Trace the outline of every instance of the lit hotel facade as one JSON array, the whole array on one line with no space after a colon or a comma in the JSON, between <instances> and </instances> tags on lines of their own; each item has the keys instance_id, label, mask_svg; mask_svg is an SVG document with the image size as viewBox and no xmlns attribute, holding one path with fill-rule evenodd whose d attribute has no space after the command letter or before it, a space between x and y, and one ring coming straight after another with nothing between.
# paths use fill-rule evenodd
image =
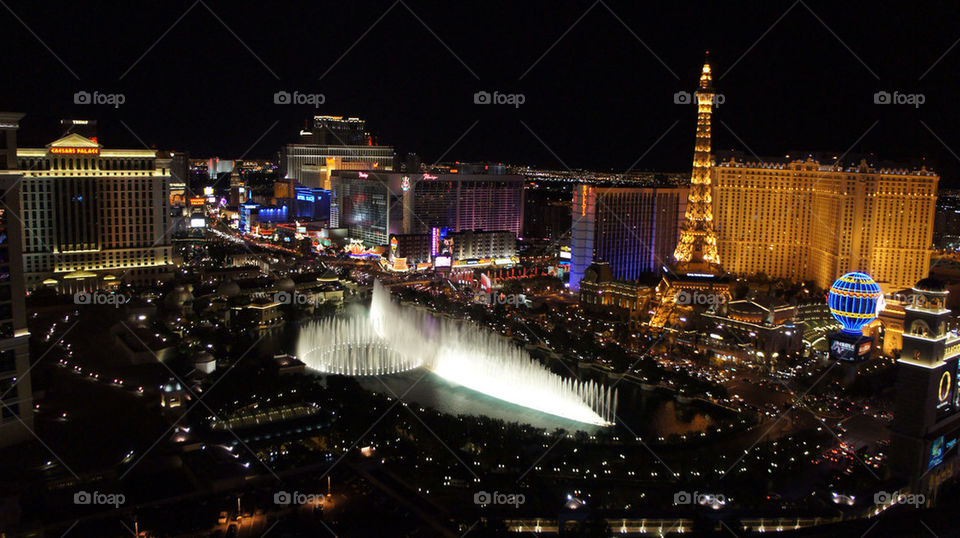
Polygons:
<instances>
[{"instance_id":1,"label":"lit hotel facade","mask_svg":"<svg viewBox=\"0 0 960 538\"><path fill-rule=\"evenodd\" d=\"M365 120L358 118L335 116L314 116L309 121L308 128L300 132L300 143L286 145L281 149L282 157L281 161L284 178L296 184L312 188L331 189L331 174L336 170L392 171L394 168L395 152L393 147L374 145L372 136L366 130Z\"/></svg>"},{"instance_id":2,"label":"lit hotel facade","mask_svg":"<svg viewBox=\"0 0 960 538\"><path fill-rule=\"evenodd\" d=\"M577 291L588 267L596 260L607 262L615 280L624 281L635 280L645 273L654 273L671 261L685 213L689 189L673 187L637 187L611 188L582 184L574 187L572 203L570 290Z\"/></svg>"},{"instance_id":3,"label":"lit hotel facade","mask_svg":"<svg viewBox=\"0 0 960 538\"><path fill-rule=\"evenodd\" d=\"M820 288L828 288L837 276L853 270L866 271L885 288L896 289L908 288L928 274L934 223L938 175L930 170L876 169L863 162L853 167L823 164L811 158L778 161L748 162L731 158L712 167L714 212L718 226L719 256L728 272L747 275L763 272L770 277L814 281Z\"/></svg>"},{"instance_id":4,"label":"lit hotel facade","mask_svg":"<svg viewBox=\"0 0 960 538\"><path fill-rule=\"evenodd\" d=\"M172 276L173 264L169 231L172 224L169 207L170 158L161 158L155 150L116 150L103 148L95 141L77 134L71 134L42 148L18 148L17 153L19 171L23 176L20 201L23 224L23 260L27 290L47 286L67 293L110 287L119 280L146 285Z\"/></svg>"},{"instance_id":5,"label":"lit hotel facade","mask_svg":"<svg viewBox=\"0 0 960 538\"><path fill-rule=\"evenodd\" d=\"M391 234L428 234L435 228L445 228L451 232L474 230L511 232L516 238L522 231L523 216L524 178L518 175L474 174L414 174L342 171L335 172L332 181L331 206L331 227L347 228L349 236L370 245L386 245Z\"/></svg>"},{"instance_id":6,"label":"lit hotel facade","mask_svg":"<svg viewBox=\"0 0 960 538\"><path fill-rule=\"evenodd\" d=\"M285 167L285 178L307 187L330 190L331 186L330 181L331 173L336 170L392 171L395 157L394 148L387 146L343 146L300 144L288 144L282 150Z\"/></svg>"}]
</instances>

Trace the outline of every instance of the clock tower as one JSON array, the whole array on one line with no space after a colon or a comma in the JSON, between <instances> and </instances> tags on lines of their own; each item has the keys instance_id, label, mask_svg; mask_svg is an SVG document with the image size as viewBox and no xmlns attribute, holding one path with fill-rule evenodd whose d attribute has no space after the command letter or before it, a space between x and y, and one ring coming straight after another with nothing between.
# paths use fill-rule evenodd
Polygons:
<instances>
[{"instance_id":1,"label":"clock tower","mask_svg":"<svg viewBox=\"0 0 960 538\"><path fill-rule=\"evenodd\" d=\"M957 387L960 352L960 335L947 329L950 312L946 307L947 292L942 282L926 277L914 286L905 310L902 352L898 360L895 393L891 463L890 468L908 481L913 493L922 493L932 499L941 483L958 475L960 460L957 456L960 436L960 392Z\"/></svg>"}]
</instances>

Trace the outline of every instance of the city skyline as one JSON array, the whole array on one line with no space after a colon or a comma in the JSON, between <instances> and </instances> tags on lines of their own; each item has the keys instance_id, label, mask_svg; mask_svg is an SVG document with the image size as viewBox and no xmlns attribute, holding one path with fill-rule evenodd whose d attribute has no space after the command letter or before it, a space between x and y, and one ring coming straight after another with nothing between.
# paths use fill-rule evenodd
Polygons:
<instances>
[{"instance_id":1,"label":"city skyline","mask_svg":"<svg viewBox=\"0 0 960 538\"><path fill-rule=\"evenodd\" d=\"M960 189L960 126L955 124L960 36L950 6L836 4L805 0L750 5L593 3L282 3L255 10L203 0L138 5L0 5L8 83L0 93L0 500L0 536L97 536L251 538L269 536L784 536L953 536L960 485Z\"/></svg>"},{"instance_id":2,"label":"city skyline","mask_svg":"<svg viewBox=\"0 0 960 538\"><path fill-rule=\"evenodd\" d=\"M960 131L941 119L957 113L945 88L954 81L957 52L950 40L922 46L892 30L893 19L882 9L828 13L820 3L769 4L733 19L708 6L657 7L652 11L629 5L595 3L534 19L533 9L513 11L509 18L459 5L443 12L401 3L351 8L343 26L315 35L291 30L276 43L266 42L279 13L251 20L226 7L184 2L131 14L120 8L89 22L91 30L128 16L137 25L116 59L104 64L98 38L73 40L62 26L87 16L68 5L49 18L24 5L7 12L8 37L19 45L10 70L27 75L41 68L55 83L0 93L0 108L25 112L23 144L35 146L57 138L56 119L71 117L99 119L103 140L113 147L172 149L205 156L272 158L283 144L293 143L308 114L362 116L379 143L420 154L426 164L447 157L462 161L490 161L550 168L622 171L631 168L667 171L690 170L686 150L694 128L684 121L689 107L674 104L675 94L696 89L689 81L704 50L712 51L724 102L716 109L715 150L733 149L762 156L802 151L870 153L895 162L926 162L952 187L960 171ZM474 105L474 93L523 94L523 104ZM910 15L915 23L935 28L947 19L930 7ZM103 97L103 105L74 103L75 92L123 95L121 104ZM316 67L292 64L282 49L316 51ZM878 91L896 96L921 95L922 104L875 104ZM303 105L274 103L274 93L301 94ZM284 17L284 29L309 21L309 9L300 17ZM598 50L620 50L621 54L597 54L579 45L587 42ZM404 47L391 47L389 35L405 35ZM232 72L244 77L242 86L228 83ZM161 125L148 120L156 112L168 119ZM321 94L324 102L316 107L308 96ZM815 115L832 118L829 123L808 121ZM692 40L673 40L674 35L696 35ZM47 103L42 109L28 105L36 99Z\"/></svg>"}]
</instances>

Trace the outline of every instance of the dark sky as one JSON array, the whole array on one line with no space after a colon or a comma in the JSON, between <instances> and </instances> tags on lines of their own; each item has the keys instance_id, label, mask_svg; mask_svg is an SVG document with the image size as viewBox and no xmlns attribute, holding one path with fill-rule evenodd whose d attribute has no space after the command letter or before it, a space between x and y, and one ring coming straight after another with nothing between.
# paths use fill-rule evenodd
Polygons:
<instances>
[{"instance_id":1,"label":"dark sky","mask_svg":"<svg viewBox=\"0 0 960 538\"><path fill-rule=\"evenodd\" d=\"M726 98L714 121L714 149L734 149L779 156L794 148L871 153L892 161L932 161L950 183L960 177L960 101L958 87L960 13L952 2L598 2L534 1L514 2L212 2L197 2L8 2L0 11L0 36L6 77L0 91L0 108L28 113L21 130L22 143L42 145L56 137L60 117L96 118L101 142L109 147L151 146L189 151L194 157L267 157L292 138L306 116L316 113L364 117L380 142L418 153L426 160L489 160L532 165L622 171L646 153L637 168L675 171L690 170L695 122L694 107L673 104L674 92L695 88L704 50L711 50L718 89ZM479 90L525 94L523 106L474 105L473 94ZM123 106L74 105L73 94L79 90L124 94ZM325 94L325 105L274 105L273 94L279 90ZM875 91L924 95L922 106L873 104Z\"/></svg>"}]
</instances>

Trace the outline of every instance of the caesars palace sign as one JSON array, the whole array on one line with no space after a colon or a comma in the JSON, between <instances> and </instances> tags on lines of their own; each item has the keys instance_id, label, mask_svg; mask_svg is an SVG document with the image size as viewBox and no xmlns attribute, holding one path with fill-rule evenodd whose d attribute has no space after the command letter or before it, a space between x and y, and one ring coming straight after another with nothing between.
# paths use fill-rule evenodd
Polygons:
<instances>
[{"instance_id":1,"label":"caesars palace sign","mask_svg":"<svg viewBox=\"0 0 960 538\"><path fill-rule=\"evenodd\" d=\"M48 151L52 154L75 155L98 155L100 147L51 147Z\"/></svg>"}]
</instances>

